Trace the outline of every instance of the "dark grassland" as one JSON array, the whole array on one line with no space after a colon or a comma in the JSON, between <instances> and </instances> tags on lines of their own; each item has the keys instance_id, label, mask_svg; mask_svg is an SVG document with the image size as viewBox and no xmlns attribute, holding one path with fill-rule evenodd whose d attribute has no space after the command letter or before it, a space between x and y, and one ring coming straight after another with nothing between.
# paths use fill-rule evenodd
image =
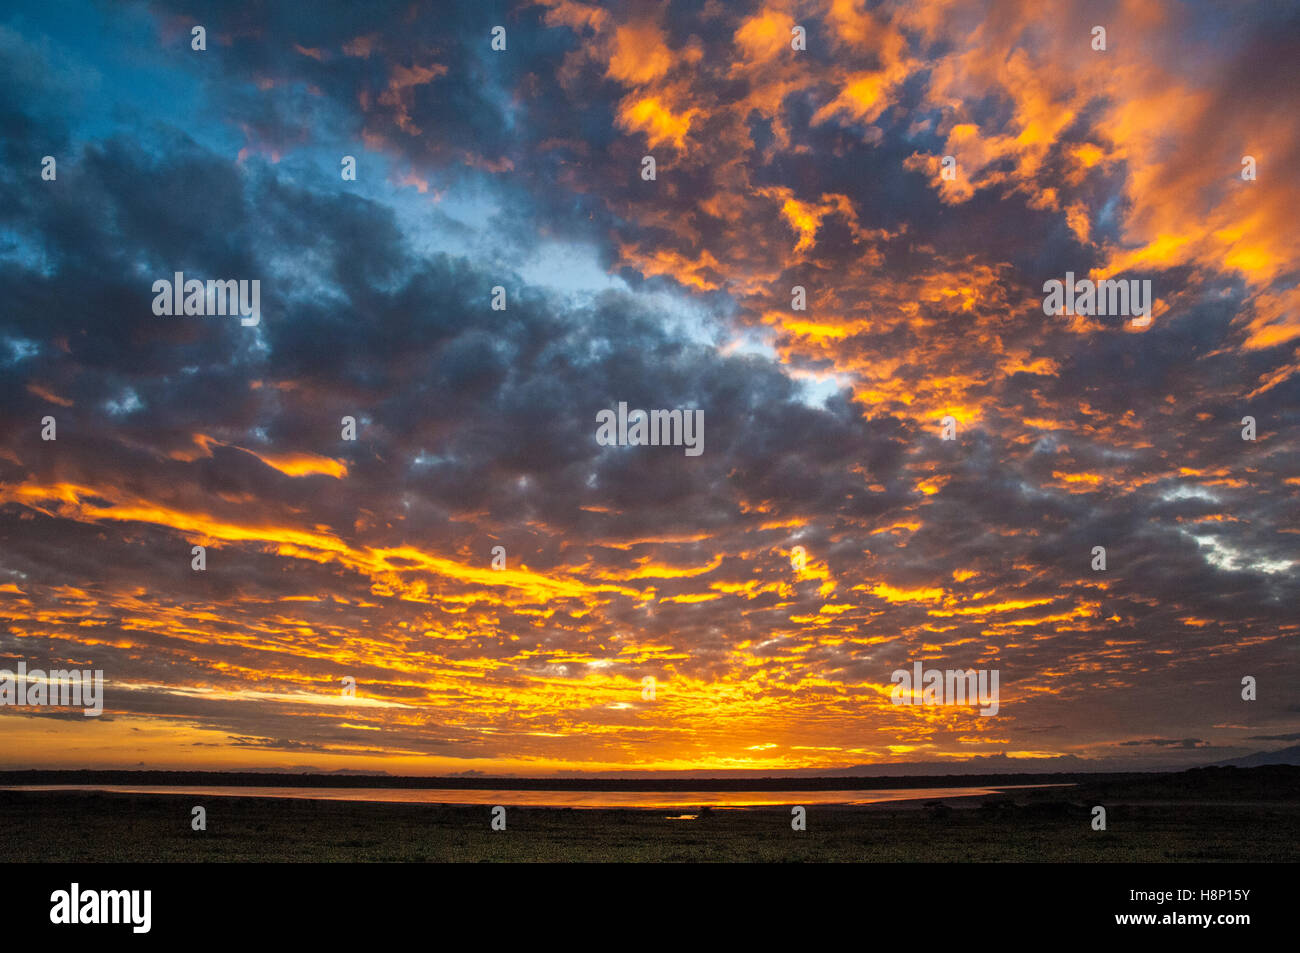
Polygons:
<instances>
[{"instance_id":1,"label":"dark grassland","mask_svg":"<svg viewBox=\"0 0 1300 953\"><path fill-rule=\"evenodd\" d=\"M794 862L1028 861L1032 862L1295 861L1300 859L1300 767L1216 769L1085 782L1068 789L1010 792L991 797L858 808L810 805L807 832L791 831L789 809L635 810L508 808L508 830L490 831L488 807L453 807L231 797L0 791L0 860L23 862L191 861L195 862L354 861L392 862L719 861ZM190 830L191 808L199 802L207 809L207 832ZM1107 807L1107 831L1091 830L1091 806ZM681 812L700 815L692 821L670 819Z\"/></svg>"}]
</instances>

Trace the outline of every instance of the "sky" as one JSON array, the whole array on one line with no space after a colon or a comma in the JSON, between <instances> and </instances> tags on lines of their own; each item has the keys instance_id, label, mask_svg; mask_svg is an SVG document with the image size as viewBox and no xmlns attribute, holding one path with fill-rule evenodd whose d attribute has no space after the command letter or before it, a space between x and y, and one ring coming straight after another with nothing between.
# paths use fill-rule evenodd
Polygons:
<instances>
[{"instance_id":1,"label":"sky","mask_svg":"<svg viewBox=\"0 0 1300 953\"><path fill-rule=\"evenodd\" d=\"M1296 612L1300 477L1300 11L1291 3L790 0L662 3L47 3L18 1L0 13L0 665L103 671L105 711L0 706L0 768L165 768L514 775L759 772L1148 770L1204 764L1300 742ZM1151 319L1044 313L1045 283L1067 277L1150 281ZM186 278L259 281L260 317L155 314L155 281ZM598 440L598 415L621 404L703 417L702 452ZM998 672L997 714L964 704L897 704L893 672L927 669Z\"/></svg>"}]
</instances>

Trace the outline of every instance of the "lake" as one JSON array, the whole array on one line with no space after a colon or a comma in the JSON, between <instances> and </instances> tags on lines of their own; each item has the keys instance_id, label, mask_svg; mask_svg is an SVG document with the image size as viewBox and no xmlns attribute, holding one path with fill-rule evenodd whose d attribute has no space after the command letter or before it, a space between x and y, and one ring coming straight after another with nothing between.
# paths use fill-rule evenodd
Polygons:
<instances>
[{"instance_id":1,"label":"lake","mask_svg":"<svg viewBox=\"0 0 1300 953\"><path fill-rule=\"evenodd\" d=\"M1072 786L1047 784L988 787L938 787L862 790L767 791L559 791L504 789L438 789L222 786L115 785L29 785L0 787L0 790L37 791L96 791L133 794L164 794L200 797L257 797L443 805L501 805L519 807L594 809L669 809L709 807L738 808L797 805L827 805L856 806L908 801L987 796L1002 792L1034 788Z\"/></svg>"}]
</instances>

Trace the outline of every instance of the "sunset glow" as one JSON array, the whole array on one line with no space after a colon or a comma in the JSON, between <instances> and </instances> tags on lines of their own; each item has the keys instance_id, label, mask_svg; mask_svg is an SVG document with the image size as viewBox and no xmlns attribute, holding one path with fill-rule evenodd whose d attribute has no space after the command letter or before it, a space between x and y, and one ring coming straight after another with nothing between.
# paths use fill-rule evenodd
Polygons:
<instances>
[{"instance_id":1,"label":"sunset glow","mask_svg":"<svg viewBox=\"0 0 1300 953\"><path fill-rule=\"evenodd\" d=\"M0 767L345 770L411 775L831 771L924 763L948 772L1178 767L1219 761L1300 738L1296 699L1300 214L1297 30L1220 5L1128 0L1107 5L1108 50L1089 49L1094 4L823 1L672 6L545 0L496 13L471 4L367 18L363 4L291 12L261 5L25 8L0 23L4 200L0 209L0 665L103 670L104 714L0 707ZM1148 326L1098 314L1045 315L1043 284L1065 276L1150 279L1154 301ZM261 320L151 312L152 282L178 274L260 280ZM702 448L598 444L597 413L619 406L703 411ZM914 666L1000 671L1000 706L895 704L891 673ZM1241 677L1271 686L1243 712ZM191 23L207 25L207 50L190 49ZM488 46L495 23L508 31L504 53ZM57 157L57 179L40 179L45 154Z\"/></svg>"}]
</instances>

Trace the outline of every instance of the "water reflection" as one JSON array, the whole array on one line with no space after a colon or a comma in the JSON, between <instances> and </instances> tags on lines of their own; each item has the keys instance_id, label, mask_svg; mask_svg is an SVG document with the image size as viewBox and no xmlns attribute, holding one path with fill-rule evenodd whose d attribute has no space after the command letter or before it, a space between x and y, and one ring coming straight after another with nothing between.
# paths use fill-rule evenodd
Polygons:
<instances>
[{"instance_id":1,"label":"water reflection","mask_svg":"<svg viewBox=\"0 0 1300 953\"><path fill-rule=\"evenodd\" d=\"M587 809L741 808L790 805L865 805L916 800L930 801L949 798L988 796L999 792L1070 785L1037 784L990 787L941 787L862 790L768 791L554 791L506 789L449 789L210 786L99 785L32 785L4 787L0 790L47 791L94 791L141 794L165 794L207 797L231 796L419 804L468 805L498 805ZM695 815L684 815L681 819L693 819Z\"/></svg>"}]
</instances>

